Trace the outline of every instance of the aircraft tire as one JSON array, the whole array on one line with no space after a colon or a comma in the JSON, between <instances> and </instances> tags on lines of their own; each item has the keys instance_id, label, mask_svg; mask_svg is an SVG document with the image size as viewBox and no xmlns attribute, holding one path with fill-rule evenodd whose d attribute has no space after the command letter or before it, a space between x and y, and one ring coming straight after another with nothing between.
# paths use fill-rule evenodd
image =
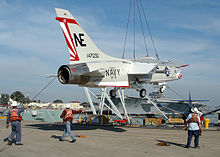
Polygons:
<instances>
[{"instance_id":1,"label":"aircraft tire","mask_svg":"<svg viewBox=\"0 0 220 157\"><path fill-rule=\"evenodd\" d=\"M166 86L161 86L159 91L161 92L159 93L164 93Z\"/></svg>"},{"instance_id":2,"label":"aircraft tire","mask_svg":"<svg viewBox=\"0 0 220 157\"><path fill-rule=\"evenodd\" d=\"M146 96L146 90L145 89L141 89L140 92L140 97L142 98Z\"/></svg>"},{"instance_id":3,"label":"aircraft tire","mask_svg":"<svg viewBox=\"0 0 220 157\"><path fill-rule=\"evenodd\" d=\"M161 92L159 93L163 93L162 86L159 91Z\"/></svg>"},{"instance_id":4,"label":"aircraft tire","mask_svg":"<svg viewBox=\"0 0 220 157\"><path fill-rule=\"evenodd\" d=\"M110 90L110 96L111 98L115 98L116 96L116 91L112 90Z\"/></svg>"}]
</instances>

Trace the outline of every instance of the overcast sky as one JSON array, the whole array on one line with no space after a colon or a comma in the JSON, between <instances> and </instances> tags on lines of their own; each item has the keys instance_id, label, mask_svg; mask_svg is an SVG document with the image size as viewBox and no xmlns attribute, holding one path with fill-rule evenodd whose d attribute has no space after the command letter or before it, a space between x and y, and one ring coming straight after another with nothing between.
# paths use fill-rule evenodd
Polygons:
<instances>
[{"instance_id":1,"label":"overcast sky","mask_svg":"<svg viewBox=\"0 0 220 157\"><path fill-rule=\"evenodd\" d=\"M10 94L17 90L29 95L30 98L34 97L51 79L45 77L45 74L56 74L59 67L64 64L68 64L69 60L69 53L58 21L55 20L56 16L54 8L61 8L69 10L99 48L106 53L115 57L121 57L122 55L129 5L129 0L110 0L106 1L100 0L93 1L89 0L27 0L0 0L0 7L0 93L6 93ZM160 59L165 59L191 65L183 69L183 76L181 80L171 82L167 84L183 96L181 97L188 98L189 89L194 99L209 99L208 105L216 106L220 104L220 74L219 70L220 64L220 1L216 0L195 0L191 1L173 0L143 0L144 9L147 14L148 20L154 40ZM87 101L83 89L73 85L61 85L57 79L37 98L46 101L52 101L56 99L60 99L66 102L74 100L83 101ZM146 55L143 44L140 24L137 23L137 38L141 40L137 42L136 57L142 57ZM126 58L131 58L133 49L131 40L129 38L126 54ZM178 96L166 89L165 97L179 98ZM155 56L149 39L150 55ZM129 25L129 33L131 30L132 25Z\"/></svg>"}]
</instances>

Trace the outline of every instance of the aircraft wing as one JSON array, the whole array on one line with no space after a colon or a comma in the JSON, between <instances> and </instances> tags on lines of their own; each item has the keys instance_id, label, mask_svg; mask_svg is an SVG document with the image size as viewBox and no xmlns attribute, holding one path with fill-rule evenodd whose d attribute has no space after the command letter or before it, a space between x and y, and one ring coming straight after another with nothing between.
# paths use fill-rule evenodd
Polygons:
<instances>
[{"instance_id":1,"label":"aircraft wing","mask_svg":"<svg viewBox=\"0 0 220 157\"><path fill-rule=\"evenodd\" d=\"M188 66L188 64L182 64L180 63L167 60L158 60L152 57L145 57L143 58L138 58L136 61L143 63L153 63L158 65L159 66L175 67L180 68Z\"/></svg>"},{"instance_id":2,"label":"aircraft wing","mask_svg":"<svg viewBox=\"0 0 220 157\"><path fill-rule=\"evenodd\" d=\"M128 75L146 75L150 73L157 65L156 63L145 63L137 62L133 62L132 64L131 62L130 70L129 68Z\"/></svg>"},{"instance_id":3,"label":"aircraft wing","mask_svg":"<svg viewBox=\"0 0 220 157\"><path fill-rule=\"evenodd\" d=\"M174 67L181 68L189 66L188 64L182 64L177 62L167 61L160 61L162 62L158 63L158 65L170 67Z\"/></svg>"}]
</instances>

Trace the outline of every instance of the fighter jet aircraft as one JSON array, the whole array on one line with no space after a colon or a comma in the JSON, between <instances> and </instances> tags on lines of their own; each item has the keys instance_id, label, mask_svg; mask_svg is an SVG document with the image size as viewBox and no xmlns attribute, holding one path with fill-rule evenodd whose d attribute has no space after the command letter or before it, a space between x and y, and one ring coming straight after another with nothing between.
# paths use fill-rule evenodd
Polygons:
<instances>
[{"instance_id":1,"label":"fighter jet aircraft","mask_svg":"<svg viewBox=\"0 0 220 157\"><path fill-rule=\"evenodd\" d=\"M114 87L114 89L110 91L110 97L116 97L116 91L120 88L133 88L140 92L140 97L145 97L146 91L143 86L145 84L155 84L160 86L160 92L163 92L165 88L166 82L175 80L179 80L182 76L180 68L188 65L181 65L175 62L170 61L166 60L159 60L153 57L148 57L133 59L124 59L112 57L104 53L96 46L70 12L67 10L56 8L56 13L57 15L56 20L58 20L62 29L68 48L70 55L70 60L69 64L61 66L58 70L58 80L63 84L74 84L85 87L96 88Z\"/></svg>"}]
</instances>

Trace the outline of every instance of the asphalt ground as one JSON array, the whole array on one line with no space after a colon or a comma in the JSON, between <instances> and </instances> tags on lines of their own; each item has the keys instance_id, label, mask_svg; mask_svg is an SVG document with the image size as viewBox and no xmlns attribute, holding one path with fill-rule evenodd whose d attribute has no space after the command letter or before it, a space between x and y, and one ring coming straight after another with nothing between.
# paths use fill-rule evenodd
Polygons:
<instances>
[{"instance_id":1,"label":"asphalt ground","mask_svg":"<svg viewBox=\"0 0 220 157\"><path fill-rule=\"evenodd\" d=\"M71 139L69 135L64 142L58 141L63 132L64 127L62 123L48 123L42 122L22 121L22 140L23 146L19 146L14 144L12 146L8 146L4 141L9 135L11 131L11 128L5 129L5 120L0 120L0 157L68 157L72 156L83 157L95 157L99 156L108 157L161 157L159 156L168 157L208 157L206 156L215 157L220 157L220 132L213 129L210 131L204 131L202 136L200 136L200 149L194 149L193 147L189 149L184 148L187 137L187 132L183 130L137 128L103 126L76 125L72 125L72 132L76 135L83 135L87 137L83 138L77 137L75 143L70 143ZM158 146L157 143L166 141L169 146ZM192 140L192 146L194 145Z\"/></svg>"}]
</instances>

